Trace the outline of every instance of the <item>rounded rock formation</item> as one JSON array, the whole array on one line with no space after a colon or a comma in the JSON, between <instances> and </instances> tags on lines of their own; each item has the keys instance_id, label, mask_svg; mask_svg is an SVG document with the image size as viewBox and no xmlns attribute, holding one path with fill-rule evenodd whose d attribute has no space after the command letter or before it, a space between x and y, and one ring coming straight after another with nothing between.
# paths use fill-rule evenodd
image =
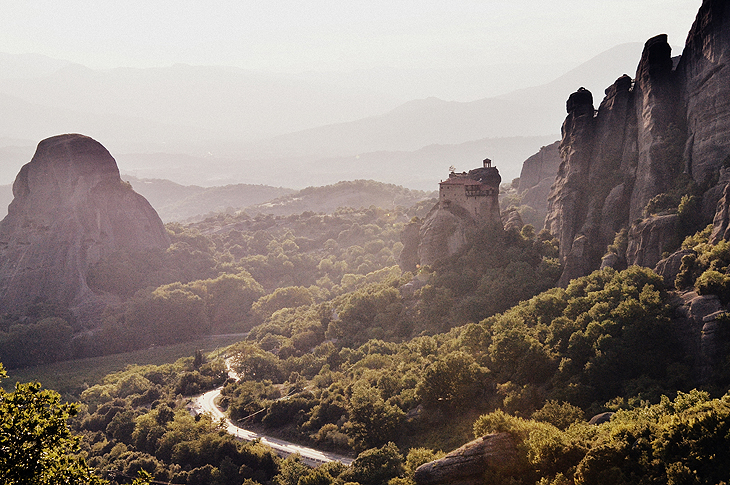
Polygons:
<instances>
[{"instance_id":1,"label":"rounded rock formation","mask_svg":"<svg viewBox=\"0 0 730 485\"><path fill-rule=\"evenodd\" d=\"M120 250L131 252L170 246L169 237L158 215L145 198L133 191L130 185L121 180L116 162L107 150L97 141L79 134L65 134L41 141L31 161L22 167L13 185L14 198L8 209L8 215L0 223L0 307L5 312L21 313L31 304L42 301L72 308L78 315L98 312L104 300L91 291L85 282L89 265Z\"/></svg>"}]
</instances>

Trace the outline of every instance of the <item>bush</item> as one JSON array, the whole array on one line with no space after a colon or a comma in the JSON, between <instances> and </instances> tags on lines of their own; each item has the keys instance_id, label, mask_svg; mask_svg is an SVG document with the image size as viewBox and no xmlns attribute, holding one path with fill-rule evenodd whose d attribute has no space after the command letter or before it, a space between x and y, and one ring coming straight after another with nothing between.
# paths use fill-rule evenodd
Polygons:
<instances>
[{"instance_id":1,"label":"bush","mask_svg":"<svg viewBox=\"0 0 730 485\"><path fill-rule=\"evenodd\" d=\"M697 291L700 295L717 295L724 304L730 303L730 277L715 270L709 269L701 274L697 279L695 283Z\"/></svg>"}]
</instances>

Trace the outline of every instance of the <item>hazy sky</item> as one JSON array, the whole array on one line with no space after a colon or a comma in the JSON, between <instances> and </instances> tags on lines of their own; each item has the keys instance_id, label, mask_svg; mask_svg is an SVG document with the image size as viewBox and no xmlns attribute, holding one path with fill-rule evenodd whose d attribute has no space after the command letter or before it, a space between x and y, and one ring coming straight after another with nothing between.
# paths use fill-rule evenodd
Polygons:
<instances>
[{"instance_id":1,"label":"hazy sky","mask_svg":"<svg viewBox=\"0 0 730 485\"><path fill-rule=\"evenodd\" d=\"M163 66L175 63L231 65L251 69L291 72L310 70L346 70L380 67L428 68L518 62L580 63L618 44L643 41L659 33L668 33L671 45L682 47L701 0L477 0L371 0L365 1L307 0L163 0L0 0L0 51L11 53L39 53L76 62L95 68L126 66L142 67Z\"/></svg>"}]
</instances>

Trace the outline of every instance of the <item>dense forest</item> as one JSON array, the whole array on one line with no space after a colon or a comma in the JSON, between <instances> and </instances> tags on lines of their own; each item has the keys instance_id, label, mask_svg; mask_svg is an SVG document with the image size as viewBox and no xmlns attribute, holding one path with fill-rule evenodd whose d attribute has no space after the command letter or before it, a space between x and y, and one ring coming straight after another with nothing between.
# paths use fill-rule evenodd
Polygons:
<instances>
[{"instance_id":1,"label":"dense forest","mask_svg":"<svg viewBox=\"0 0 730 485\"><path fill-rule=\"evenodd\" d=\"M242 380L227 379L226 362L199 354L162 366L131 366L82 391L70 425L82 439L79 452L93 472L113 483L128 483L140 475L168 484L413 484L415 468L485 433L508 432L518 443L519 462L491 477L491 483L713 483L724 476L715 470L730 457L706 451L726 442L730 364L723 360L709 379L699 379L695 354L672 319L674 293L683 289L730 299L730 244L709 245L709 228L688 237L683 245L697 253L684 259L674 287L646 268L606 269L575 280L565 289L554 287L560 272L556 242L548 232L484 227L460 253L412 273L403 273L396 264L403 224L428 212L433 200L406 209L341 209L330 215L309 212L291 216L221 214L192 225L167 224L173 244L166 252L117 255L92 268L90 280L96 288L128 296L95 329L78 329L69 313L40 301L29 322L3 316L2 356L9 367L70 357L124 351L151 344L164 345L206 333L248 332L244 340L226 350L228 362ZM333 462L311 470L295 456L283 460L260 443L239 443L206 415L193 417L186 407L190 397L222 385L221 405L233 420L270 435L357 457L352 467ZM12 354L19 339L36 342L38 351L29 355ZM591 415L615 411L614 418L600 426L586 424Z\"/></svg>"}]
</instances>

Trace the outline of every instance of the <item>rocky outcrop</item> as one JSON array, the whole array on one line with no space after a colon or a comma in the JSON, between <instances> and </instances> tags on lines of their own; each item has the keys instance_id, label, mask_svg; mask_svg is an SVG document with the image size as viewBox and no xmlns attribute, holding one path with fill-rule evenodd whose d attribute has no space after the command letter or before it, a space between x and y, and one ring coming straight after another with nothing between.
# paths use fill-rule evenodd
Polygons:
<instances>
[{"instance_id":1,"label":"rocky outcrop","mask_svg":"<svg viewBox=\"0 0 730 485\"><path fill-rule=\"evenodd\" d=\"M726 184L722 194L722 196L718 202L713 221L713 229L710 238L710 243L715 244L722 240L730 240L730 184Z\"/></svg>"},{"instance_id":2,"label":"rocky outcrop","mask_svg":"<svg viewBox=\"0 0 730 485\"><path fill-rule=\"evenodd\" d=\"M680 119L677 115L679 107L676 101L678 97L678 88L671 55L671 48L667 41L667 36L663 34L651 39L646 43L636 75L633 96L636 110L637 126L636 138L637 142L637 156L636 175L630 203L629 220L634 220L642 216L644 208L649 200L656 195L667 191L672 185L673 180L683 169L681 157L683 132Z\"/></svg>"},{"instance_id":3,"label":"rocky outcrop","mask_svg":"<svg viewBox=\"0 0 730 485\"><path fill-rule=\"evenodd\" d=\"M726 330L728 315L726 308L716 295L699 295L694 291L688 291L676 294L671 304L674 313L672 321L679 339L678 343L683 347L683 352L694 357L692 364L695 379L699 382L704 382L715 378L718 371L722 372L723 360L718 352L719 347L727 344L728 334Z\"/></svg>"},{"instance_id":4,"label":"rocky outcrop","mask_svg":"<svg viewBox=\"0 0 730 485\"><path fill-rule=\"evenodd\" d=\"M659 261L654 268L654 271L663 278L664 284L670 287L674 287L677 276L680 272L682 260L685 256L697 255L695 251L690 249L683 249L673 253L666 258Z\"/></svg>"},{"instance_id":5,"label":"rocky outcrop","mask_svg":"<svg viewBox=\"0 0 730 485\"><path fill-rule=\"evenodd\" d=\"M525 222L538 228L542 226L547 214L548 198L552 184L555 180L561 161L559 151L560 140L550 145L542 147L537 153L523 162L518 190L522 205L531 207L536 212L525 216Z\"/></svg>"},{"instance_id":6,"label":"rocky outcrop","mask_svg":"<svg viewBox=\"0 0 730 485\"><path fill-rule=\"evenodd\" d=\"M482 167L460 173L451 172L448 178L439 184L439 200L422 222L415 220L407 225L401 235L401 240L404 246L399 257L399 264L404 271L413 271L420 265L431 265L440 259L447 258L457 253L468 245L470 236L483 229L503 231L499 205L499 188L501 177L497 168L491 165L491 160L485 159Z\"/></svg>"},{"instance_id":7,"label":"rocky outcrop","mask_svg":"<svg viewBox=\"0 0 730 485\"><path fill-rule=\"evenodd\" d=\"M426 217L420 229L418 249L419 264L424 265L431 265L437 260L454 254L467 244L468 237L478 229L477 223L466 210L455 204L443 207L437 204Z\"/></svg>"},{"instance_id":8,"label":"rocky outcrop","mask_svg":"<svg viewBox=\"0 0 730 485\"><path fill-rule=\"evenodd\" d=\"M417 468L415 472L415 481L417 485L475 485L483 483L483 476L488 471L512 471L517 461L517 449L513 438L507 433L496 433L484 436L468 443L438 460L424 464Z\"/></svg>"},{"instance_id":9,"label":"rocky outcrop","mask_svg":"<svg viewBox=\"0 0 730 485\"><path fill-rule=\"evenodd\" d=\"M626 257L628 264L654 268L662 258L663 252L667 249L677 247L681 241L678 240L678 217L675 213L666 215L652 216L632 225L629 234L629 239Z\"/></svg>"},{"instance_id":10,"label":"rocky outcrop","mask_svg":"<svg viewBox=\"0 0 730 485\"><path fill-rule=\"evenodd\" d=\"M169 246L169 238L160 219L148 202L121 179L115 160L100 143L84 135L71 134L53 137L40 142L31 161L22 167L13 185L14 198L8 209L8 214L0 224L0 309L11 312L21 312L30 304L39 300L62 304L87 317L104 305L103 298L90 290L86 282L88 266L119 250L136 251Z\"/></svg>"},{"instance_id":11,"label":"rocky outcrop","mask_svg":"<svg viewBox=\"0 0 730 485\"><path fill-rule=\"evenodd\" d=\"M562 131L563 136L560 149L562 161L548 200L548 214L544 226L559 239L560 255L563 261L571 251L573 242L582 222L585 218L589 192L588 179L594 140L595 123L592 93L582 88L570 96L567 103L568 116L563 124Z\"/></svg>"},{"instance_id":12,"label":"rocky outcrop","mask_svg":"<svg viewBox=\"0 0 730 485\"><path fill-rule=\"evenodd\" d=\"M578 235L573 242L570 253L567 254L564 261L564 267L562 275L558 282L558 286L567 287L568 283L573 279L584 275L590 272L591 268L590 265L594 257L590 254L590 247L588 238L584 235Z\"/></svg>"},{"instance_id":13,"label":"rocky outcrop","mask_svg":"<svg viewBox=\"0 0 730 485\"><path fill-rule=\"evenodd\" d=\"M518 210L514 208L512 208L502 212L501 217L502 225L505 231L513 231L520 232L524 225L522 218Z\"/></svg>"},{"instance_id":14,"label":"rocky outcrop","mask_svg":"<svg viewBox=\"0 0 730 485\"><path fill-rule=\"evenodd\" d=\"M593 425L599 425L604 423L609 422L614 414L614 412L605 412L594 415L589 421L588 424Z\"/></svg>"},{"instance_id":15,"label":"rocky outcrop","mask_svg":"<svg viewBox=\"0 0 730 485\"><path fill-rule=\"evenodd\" d=\"M730 4L723 0L704 0L680 60L673 59L666 35L659 35L646 42L634 81L625 74L608 88L597 112L593 112L592 95L582 88L569 97L560 146L561 164L550 192L545 227L560 240L560 255L566 266L561 284L601 266L601 258L618 230L629 228L629 244L625 258L628 263L654 267L664 251L677 248L680 237L676 215L679 198L690 185L705 188L698 213L690 215L693 223L708 224L729 176L723 167L730 157ZM658 217L645 213L647 206L659 194L672 194L674 206L659 206ZM715 238L724 237L728 224L727 208L723 215L718 214Z\"/></svg>"},{"instance_id":16,"label":"rocky outcrop","mask_svg":"<svg viewBox=\"0 0 730 485\"><path fill-rule=\"evenodd\" d=\"M722 0L704 0L688 36L686 43L677 71L681 80L680 89L681 102L687 127L687 137L684 152L685 163L688 171L695 180L704 181L712 179L718 168L728 156L730 144L730 3Z\"/></svg>"}]
</instances>

